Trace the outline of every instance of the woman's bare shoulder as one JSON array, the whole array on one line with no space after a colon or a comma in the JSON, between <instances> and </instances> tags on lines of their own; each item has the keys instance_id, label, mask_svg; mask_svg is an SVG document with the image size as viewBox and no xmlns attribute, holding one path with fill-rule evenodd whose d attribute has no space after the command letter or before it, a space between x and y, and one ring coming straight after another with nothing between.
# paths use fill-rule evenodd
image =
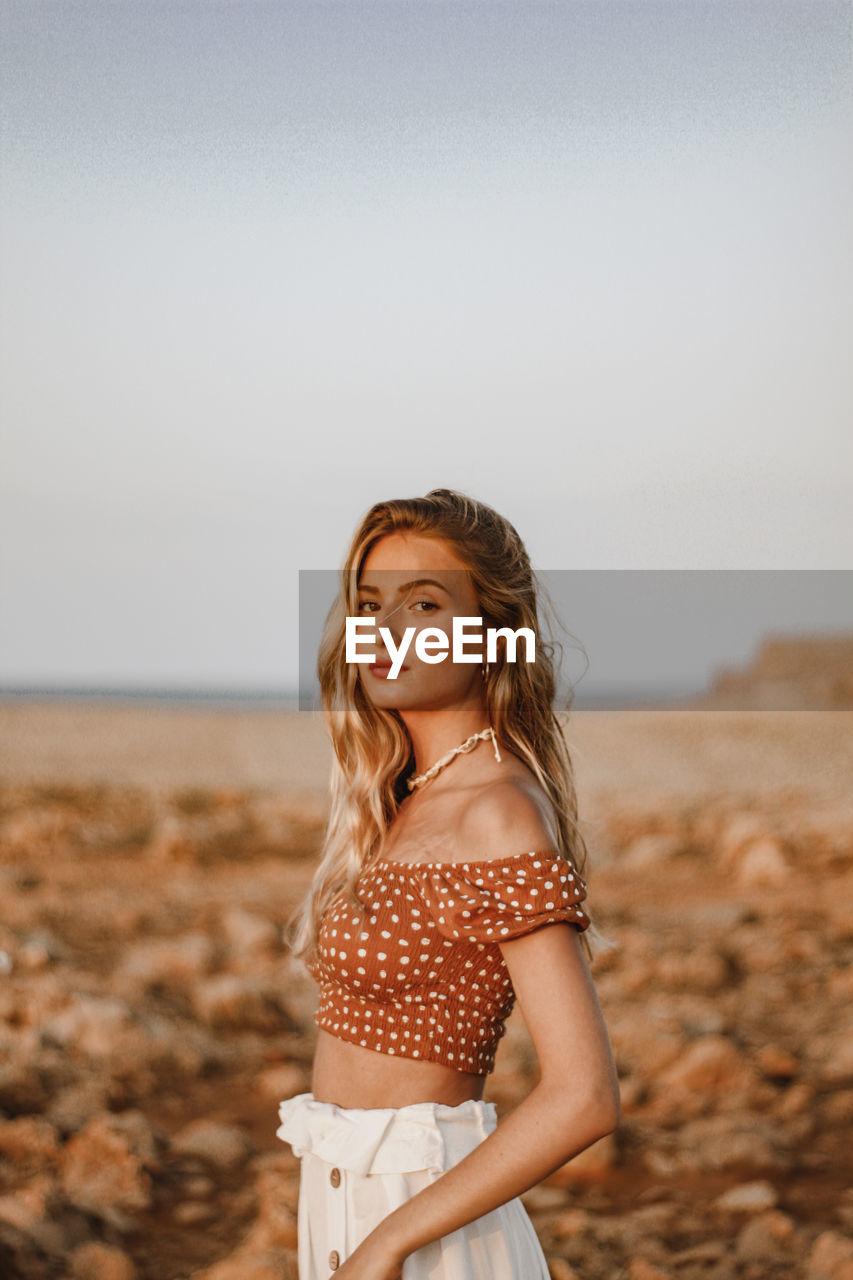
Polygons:
<instances>
[{"instance_id":1,"label":"woman's bare shoulder","mask_svg":"<svg viewBox=\"0 0 853 1280\"><path fill-rule=\"evenodd\" d=\"M531 851L545 851L555 848L554 826L550 803L544 791L534 778L518 774L496 780L473 791L459 815L458 838L469 859L504 858Z\"/></svg>"}]
</instances>

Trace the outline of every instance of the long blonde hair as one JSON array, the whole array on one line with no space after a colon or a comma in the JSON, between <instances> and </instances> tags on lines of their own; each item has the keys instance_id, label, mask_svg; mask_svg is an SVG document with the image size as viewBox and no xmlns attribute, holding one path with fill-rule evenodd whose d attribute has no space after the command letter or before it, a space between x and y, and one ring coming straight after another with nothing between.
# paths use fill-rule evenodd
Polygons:
<instances>
[{"instance_id":1,"label":"long blonde hair","mask_svg":"<svg viewBox=\"0 0 853 1280\"><path fill-rule=\"evenodd\" d=\"M456 491L437 488L422 498L391 500L373 505L356 532L341 575L339 594L327 620L317 662L323 707L334 751L331 809L321 858L308 893L287 927L293 956L309 962L315 954L321 918L329 903L343 891L355 909L359 904L355 885L366 862L381 854L382 844L406 790L405 781L414 766L411 741L399 713L378 708L366 696L355 665L345 661L345 618L356 614L359 575L369 550L383 536L405 530L447 541L468 568L485 626L530 627L537 637L535 662L508 662L499 647L497 663L491 663L485 686L487 711L501 748L508 748L532 770L552 805L560 853L584 876L588 850L578 824L577 797L568 745L554 709L556 693L555 644L541 639L536 591L542 592L520 537L512 525L489 506ZM587 936L582 934L586 955L592 957Z\"/></svg>"}]
</instances>

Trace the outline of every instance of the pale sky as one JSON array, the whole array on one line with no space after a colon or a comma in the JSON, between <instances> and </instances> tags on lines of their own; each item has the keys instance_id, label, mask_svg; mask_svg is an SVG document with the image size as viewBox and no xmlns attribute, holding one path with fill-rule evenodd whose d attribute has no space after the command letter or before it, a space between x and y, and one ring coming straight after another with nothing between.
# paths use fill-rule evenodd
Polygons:
<instances>
[{"instance_id":1,"label":"pale sky","mask_svg":"<svg viewBox=\"0 0 853 1280\"><path fill-rule=\"evenodd\" d=\"M309 3L184 0L6 0L2 13L0 404L2 411L0 684L288 686L295 684L297 570L337 568L357 520L374 501L451 485L486 500L514 521L542 569L852 569L853 7L850 3L492 2L410 0Z\"/></svg>"}]
</instances>

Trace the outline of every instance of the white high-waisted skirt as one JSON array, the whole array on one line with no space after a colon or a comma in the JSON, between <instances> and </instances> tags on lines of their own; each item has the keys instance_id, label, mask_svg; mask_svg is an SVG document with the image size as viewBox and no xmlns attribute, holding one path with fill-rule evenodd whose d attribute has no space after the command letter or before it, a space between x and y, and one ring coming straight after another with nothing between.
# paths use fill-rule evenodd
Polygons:
<instances>
[{"instance_id":1,"label":"white high-waisted skirt","mask_svg":"<svg viewBox=\"0 0 853 1280\"><path fill-rule=\"evenodd\" d=\"M326 1280L385 1217L462 1160L496 1128L497 1120L495 1104L473 1099L453 1107L427 1101L395 1109L347 1109L316 1100L309 1092L280 1103L277 1136L291 1145L301 1164L297 1227L299 1280ZM520 1199L514 1198L487 1214L410 1254L403 1265L402 1280L549 1280L547 1264L533 1225Z\"/></svg>"}]
</instances>

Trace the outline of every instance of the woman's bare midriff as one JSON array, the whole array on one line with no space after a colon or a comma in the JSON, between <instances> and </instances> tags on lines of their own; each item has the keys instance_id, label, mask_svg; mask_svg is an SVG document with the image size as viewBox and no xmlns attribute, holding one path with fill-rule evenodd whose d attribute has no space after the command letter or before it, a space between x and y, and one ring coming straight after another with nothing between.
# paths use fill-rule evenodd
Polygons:
<instances>
[{"instance_id":1,"label":"woman's bare midriff","mask_svg":"<svg viewBox=\"0 0 853 1280\"><path fill-rule=\"evenodd\" d=\"M369 1109L378 1108L398 1108L420 1102L433 1102L451 1106L482 1097L486 1077L456 1070L437 1062L426 1062L388 1055L339 1039L319 1029L312 1075L312 1095L319 1101L329 1102L345 1108Z\"/></svg>"}]
</instances>

